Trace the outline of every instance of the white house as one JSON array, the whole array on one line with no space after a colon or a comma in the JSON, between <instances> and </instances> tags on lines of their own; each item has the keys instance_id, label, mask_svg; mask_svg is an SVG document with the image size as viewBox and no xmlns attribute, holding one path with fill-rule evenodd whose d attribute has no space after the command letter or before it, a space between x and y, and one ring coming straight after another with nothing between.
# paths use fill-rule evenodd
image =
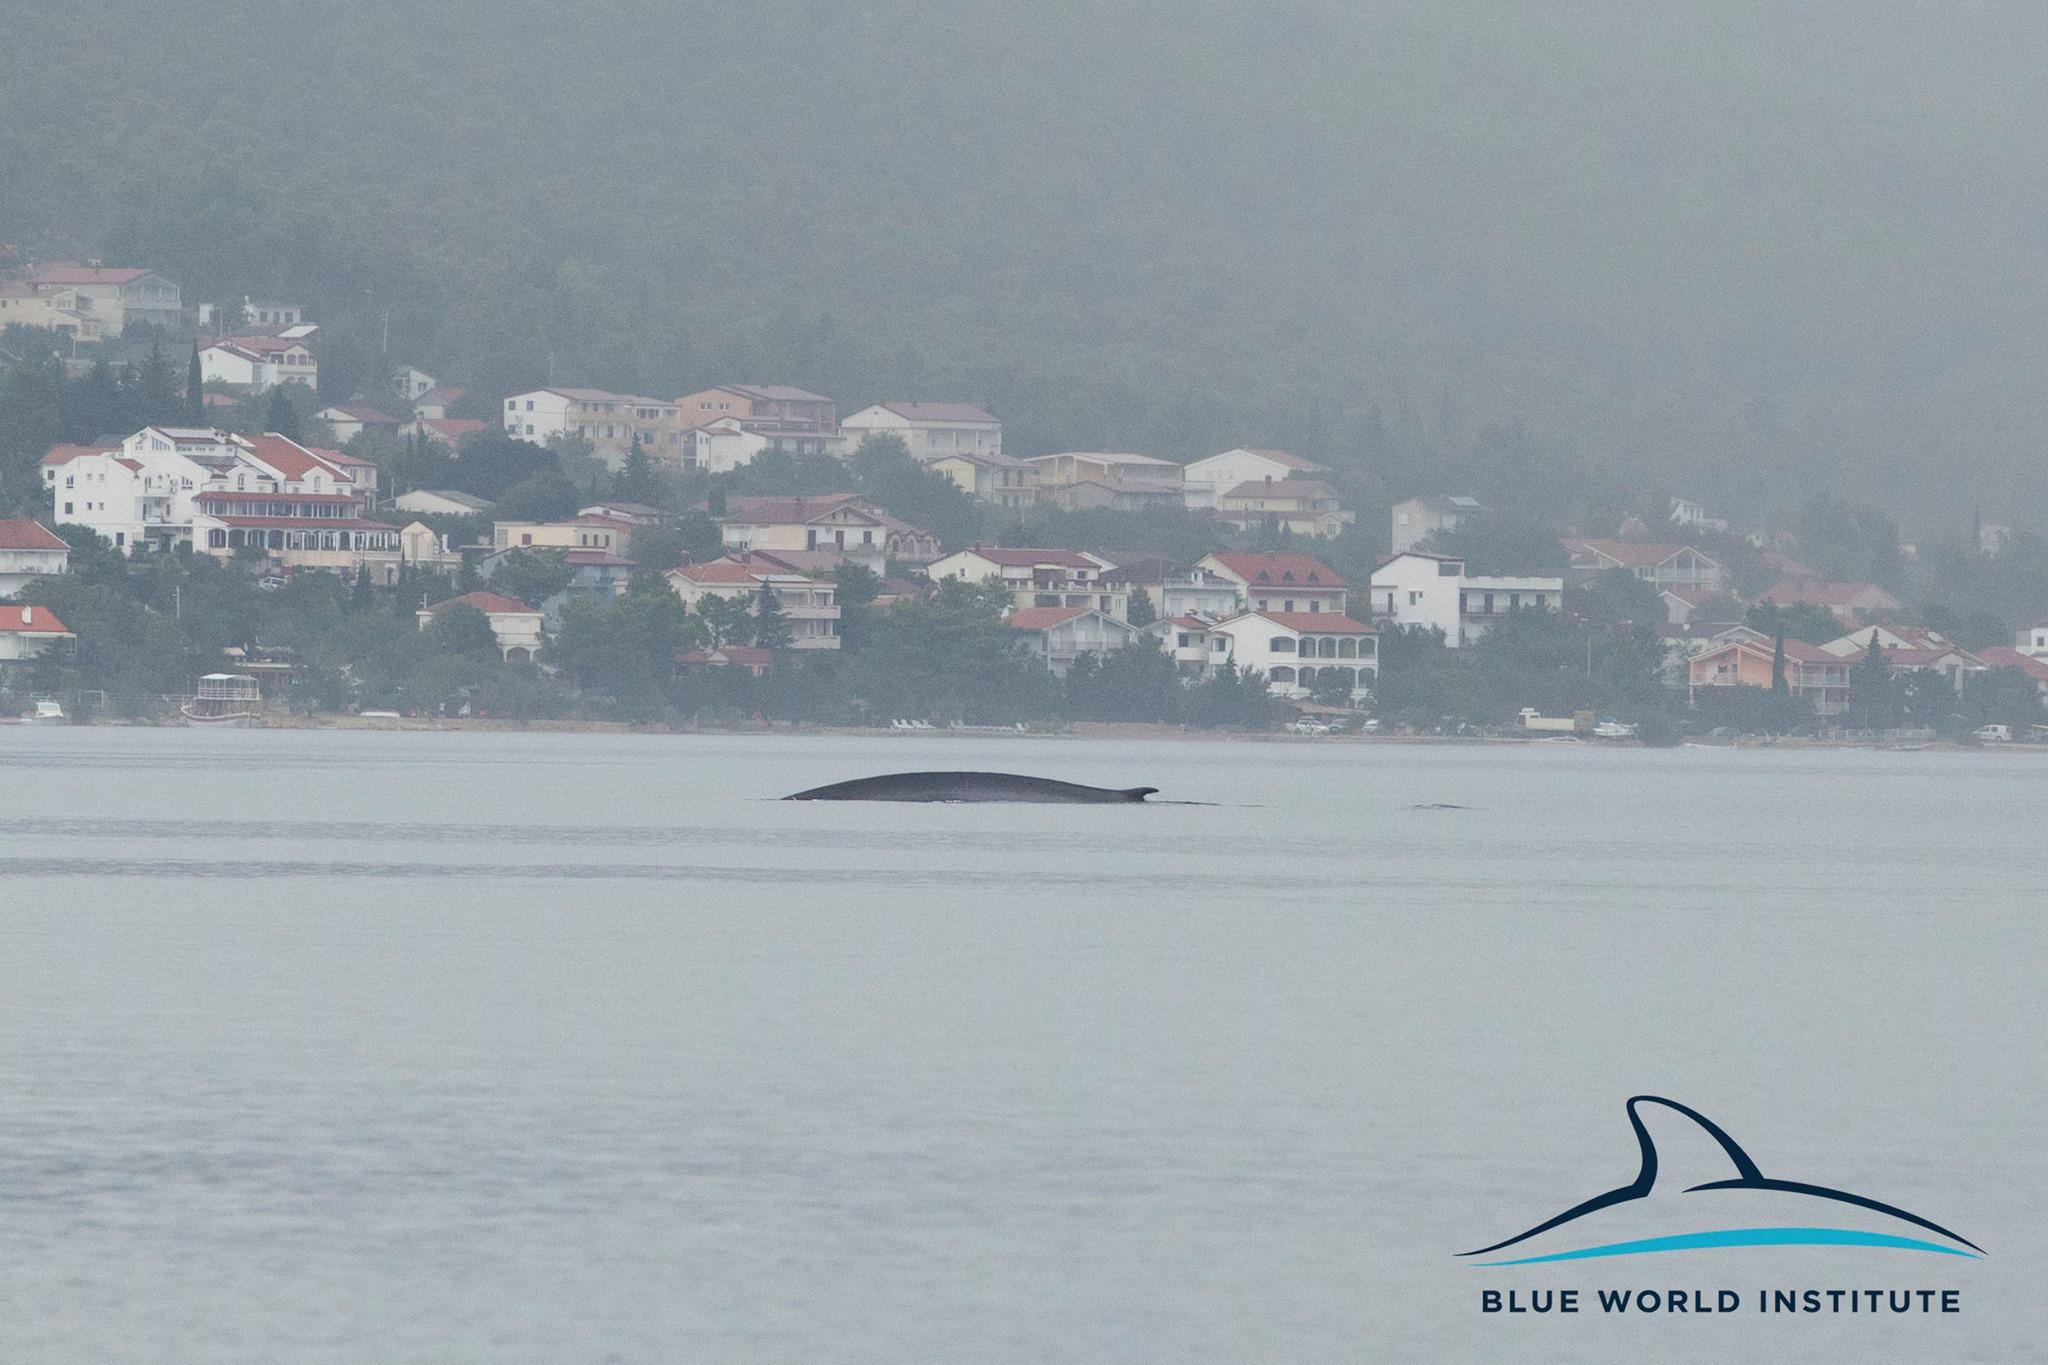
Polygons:
<instances>
[{"instance_id":1,"label":"white house","mask_svg":"<svg viewBox=\"0 0 2048 1365\"><path fill-rule=\"evenodd\" d=\"M925 463L955 453L1001 454L1001 422L977 405L955 402L886 402L869 405L839 422L845 449L852 451L869 434L885 434L900 437L913 457Z\"/></svg>"},{"instance_id":2,"label":"white house","mask_svg":"<svg viewBox=\"0 0 2048 1365\"><path fill-rule=\"evenodd\" d=\"M0 605L0 663L22 662L38 657L60 641L77 638L47 607L35 605Z\"/></svg>"},{"instance_id":3,"label":"white house","mask_svg":"<svg viewBox=\"0 0 2048 1365\"><path fill-rule=\"evenodd\" d=\"M1441 531L1452 531L1481 514L1483 509L1476 499L1466 496L1432 497L1409 498L1392 506L1391 513L1391 552L1398 554L1413 548L1429 536Z\"/></svg>"},{"instance_id":4,"label":"white house","mask_svg":"<svg viewBox=\"0 0 2048 1365\"><path fill-rule=\"evenodd\" d=\"M410 366L400 369L398 376L398 387L402 400L411 403L438 387L439 382L434 375Z\"/></svg>"},{"instance_id":5,"label":"white house","mask_svg":"<svg viewBox=\"0 0 2048 1365\"><path fill-rule=\"evenodd\" d=\"M1211 632L1231 640L1230 657L1241 671L1262 673L1272 695L1296 700L1306 699L1325 672L1331 670L1347 684L1349 698L1354 704L1369 696L1379 668L1374 629L1339 613L1253 610L1214 625Z\"/></svg>"},{"instance_id":6,"label":"white house","mask_svg":"<svg viewBox=\"0 0 2048 1365\"><path fill-rule=\"evenodd\" d=\"M927 575L936 583L950 578L979 583L996 582L1008 589L1017 609L1094 608L1120 621L1128 615L1131 584L1110 577L1116 566L1098 555L1058 548L975 546L937 559L927 566Z\"/></svg>"},{"instance_id":7,"label":"white house","mask_svg":"<svg viewBox=\"0 0 2048 1365\"><path fill-rule=\"evenodd\" d=\"M596 389L548 387L505 398L501 425L509 436L543 445L558 437L573 437L589 441L596 455L615 467L623 462L636 435L647 457L675 464L684 460L682 409L675 401L619 394Z\"/></svg>"},{"instance_id":8,"label":"white house","mask_svg":"<svg viewBox=\"0 0 2048 1365\"><path fill-rule=\"evenodd\" d=\"M764 583L780 604L790 627L792 650L838 650L841 646L839 628L842 613L836 599L836 582L827 578L814 578L788 570L770 557L743 552L717 560L685 564L665 574L666 581L688 609L696 610L706 597L745 601L758 597Z\"/></svg>"},{"instance_id":9,"label":"white house","mask_svg":"<svg viewBox=\"0 0 2048 1365\"><path fill-rule=\"evenodd\" d=\"M33 578L62 575L68 571L68 544L54 533L33 520L23 519L0 520L0 598L13 597Z\"/></svg>"},{"instance_id":10,"label":"white house","mask_svg":"<svg viewBox=\"0 0 2048 1365\"><path fill-rule=\"evenodd\" d=\"M1189 613L1163 617L1143 629L1142 633L1158 640L1160 648L1172 660L1179 675L1189 681L1205 680L1213 676L1231 657L1232 638L1216 631L1216 618L1201 614Z\"/></svg>"},{"instance_id":11,"label":"white house","mask_svg":"<svg viewBox=\"0 0 2048 1365\"><path fill-rule=\"evenodd\" d=\"M859 494L841 493L798 497L729 497L720 524L722 543L730 549L778 552L822 550L833 551L879 574L891 559L926 564L938 556L938 537L922 529L908 525Z\"/></svg>"},{"instance_id":12,"label":"white house","mask_svg":"<svg viewBox=\"0 0 2048 1365\"><path fill-rule=\"evenodd\" d=\"M438 617L452 608L470 607L485 615L503 660L529 661L535 658L542 644L542 613L516 600L485 591L473 591L422 609L416 613L419 630L424 631L430 628Z\"/></svg>"},{"instance_id":13,"label":"white house","mask_svg":"<svg viewBox=\"0 0 2048 1365\"><path fill-rule=\"evenodd\" d=\"M399 419L363 405L333 405L316 412L315 417L329 427L338 443L345 444L366 431L388 434L396 433L401 424Z\"/></svg>"},{"instance_id":14,"label":"white house","mask_svg":"<svg viewBox=\"0 0 2048 1365\"><path fill-rule=\"evenodd\" d=\"M702 473L725 473L748 464L761 452L770 448L772 443L767 435L747 429L738 417L721 417L682 432L681 463L685 470Z\"/></svg>"},{"instance_id":15,"label":"white house","mask_svg":"<svg viewBox=\"0 0 2048 1365\"><path fill-rule=\"evenodd\" d=\"M1516 611L1561 611L1564 583L1561 577L1477 576L1465 573L1465 562L1459 558L1411 551L1390 557L1375 570L1370 581L1370 603L1374 619L1384 624L1440 630L1448 647L1473 643L1493 624Z\"/></svg>"},{"instance_id":16,"label":"white house","mask_svg":"<svg viewBox=\"0 0 2048 1365\"><path fill-rule=\"evenodd\" d=\"M218 340L200 351L202 381L261 389L291 382L312 388L317 386L317 361L305 341L274 336L237 336Z\"/></svg>"},{"instance_id":17,"label":"white house","mask_svg":"<svg viewBox=\"0 0 2048 1365\"><path fill-rule=\"evenodd\" d=\"M1123 620L1086 606L1042 607L1018 607L1006 615L1003 624L1020 633L1032 653L1046 663L1053 673L1063 676L1082 653L1092 653L1099 657L1123 648L1139 638L1140 631Z\"/></svg>"},{"instance_id":18,"label":"white house","mask_svg":"<svg viewBox=\"0 0 2048 1365\"><path fill-rule=\"evenodd\" d=\"M1215 508L1222 493L1243 484L1271 480L1278 481L1296 477L1306 478L1326 471L1324 466L1283 451L1249 448L1236 448L1189 463L1184 469L1183 498L1188 508Z\"/></svg>"},{"instance_id":19,"label":"white house","mask_svg":"<svg viewBox=\"0 0 2048 1365\"><path fill-rule=\"evenodd\" d=\"M205 428L150 427L129 436L117 448L58 447L45 456L42 469L55 520L86 525L126 554L167 551L181 545L221 558L255 550L283 569L320 569L370 573L379 584L395 581L400 561L398 528L365 516L373 493L357 479L362 465L270 433L247 437Z\"/></svg>"},{"instance_id":20,"label":"white house","mask_svg":"<svg viewBox=\"0 0 2048 1365\"><path fill-rule=\"evenodd\" d=\"M1207 555L1195 567L1236 587L1239 609L1343 614L1347 604L1347 586L1341 577L1314 557L1296 553L1225 552Z\"/></svg>"}]
</instances>

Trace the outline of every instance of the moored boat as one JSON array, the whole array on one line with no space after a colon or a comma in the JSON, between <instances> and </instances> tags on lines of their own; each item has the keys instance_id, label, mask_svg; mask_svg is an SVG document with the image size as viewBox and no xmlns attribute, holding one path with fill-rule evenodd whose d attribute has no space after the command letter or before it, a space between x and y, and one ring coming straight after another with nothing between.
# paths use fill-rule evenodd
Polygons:
<instances>
[{"instance_id":1,"label":"moored boat","mask_svg":"<svg viewBox=\"0 0 2048 1365\"><path fill-rule=\"evenodd\" d=\"M206 675L200 679L197 694L179 710L189 724L226 728L250 728L261 719L262 698L258 681L246 675L221 673Z\"/></svg>"}]
</instances>

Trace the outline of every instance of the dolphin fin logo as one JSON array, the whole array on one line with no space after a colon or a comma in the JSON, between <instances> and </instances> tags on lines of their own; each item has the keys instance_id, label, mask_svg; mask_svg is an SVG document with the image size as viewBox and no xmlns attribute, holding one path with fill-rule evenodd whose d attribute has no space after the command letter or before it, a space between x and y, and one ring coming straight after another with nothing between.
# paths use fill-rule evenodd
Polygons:
<instances>
[{"instance_id":1,"label":"dolphin fin logo","mask_svg":"<svg viewBox=\"0 0 2048 1365\"><path fill-rule=\"evenodd\" d=\"M1513 1237L1458 1255L1471 1258L1499 1252L1604 1209L1649 1197L1659 1180L1659 1154L1641 1113L1645 1106L1659 1106L1690 1120L1720 1147L1735 1175L1685 1187L1686 1194L1720 1190L1765 1191L1797 1195L1872 1211L1947 1240L1952 1246L1915 1236L1814 1226L1742 1228L1621 1242L1544 1255L1522 1256L1474 1263L1493 1267L1651 1252L1752 1245L1844 1245L1885 1247L1963 1256L1984 1255L1982 1248L1939 1224L1889 1204L1868 1197L1829 1187L1767 1177L1743 1148L1715 1122L1685 1104L1655 1095L1637 1095L1627 1100L1626 1111L1640 1149L1640 1169L1634 1181L1591 1198Z\"/></svg>"}]
</instances>

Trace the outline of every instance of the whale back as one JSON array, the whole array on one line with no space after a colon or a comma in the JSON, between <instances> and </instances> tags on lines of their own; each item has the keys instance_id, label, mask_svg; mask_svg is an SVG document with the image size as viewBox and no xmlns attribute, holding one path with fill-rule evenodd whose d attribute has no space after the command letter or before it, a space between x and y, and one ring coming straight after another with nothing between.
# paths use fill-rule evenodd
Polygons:
<instances>
[{"instance_id":1,"label":"whale back","mask_svg":"<svg viewBox=\"0 0 2048 1365\"><path fill-rule=\"evenodd\" d=\"M1148 786L1119 789L1095 787L1032 776L991 772L941 771L887 774L835 783L794 793L787 800L918 802L1092 804L1138 803L1159 789Z\"/></svg>"}]
</instances>

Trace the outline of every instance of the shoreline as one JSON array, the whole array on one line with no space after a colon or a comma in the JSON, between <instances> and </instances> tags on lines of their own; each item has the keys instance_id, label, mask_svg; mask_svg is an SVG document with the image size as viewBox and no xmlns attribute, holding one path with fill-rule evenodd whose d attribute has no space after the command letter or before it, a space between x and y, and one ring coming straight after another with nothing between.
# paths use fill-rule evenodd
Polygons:
<instances>
[{"instance_id":1,"label":"shoreline","mask_svg":"<svg viewBox=\"0 0 2048 1365\"><path fill-rule=\"evenodd\" d=\"M836 726L805 723L765 723L758 725L668 725L652 722L547 719L521 720L490 717L369 717L341 714L267 716L250 729L276 731L325 731L407 733L495 733L630 734L729 737L760 736L806 736L896 739L1197 742L1210 741L1315 745L1531 746L1557 743L1602 750L1637 750L1651 747L1632 739L1604 740L1522 736L1382 735L1349 734L1306 735L1277 731L1204 730L1156 723L1074 722L1056 730L960 729L940 728L906 731L880 727ZM2048 753L2048 745L2021 743L1970 744L1949 740L1905 741L1741 737L1730 739L1689 738L1676 745L1654 747L1759 750L1842 750ZM179 721L113 720L100 718L78 728L200 729Z\"/></svg>"}]
</instances>

